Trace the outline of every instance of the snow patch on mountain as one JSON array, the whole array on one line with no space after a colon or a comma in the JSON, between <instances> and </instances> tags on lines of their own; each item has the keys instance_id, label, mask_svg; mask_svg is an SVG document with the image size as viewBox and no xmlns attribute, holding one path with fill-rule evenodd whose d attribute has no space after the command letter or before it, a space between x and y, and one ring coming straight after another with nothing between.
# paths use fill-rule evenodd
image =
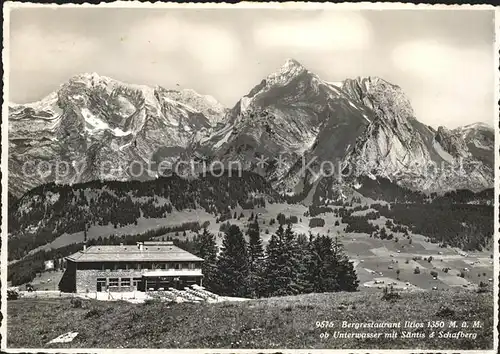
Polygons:
<instances>
[{"instance_id":1,"label":"snow patch on mountain","mask_svg":"<svg viewBox=\"0 0 500 354\"><path fill-rule=\"evenodd\" d=\"M81 110L82 115L85 119L86 124L85 128L89 133L93 134L101 130L108 130L112 132L116 136L126 136L132 133L129 131L124 131L119 128L111 128L108 124L91 113L89 109L83 107Z\"/></svg>"},{"instance_id":2,"label":"snow patch on mountain","mask_svg":"<svg viewBox=\"0 0 500 354\"><path fill-rule=\"evenodd\" d=\"M132 179L124 172L99 174L96 167L107 161L118 167L126 166L130 161L176 160L186 152L194 158L217 158L223 161L240 161L245 168L252 168L255 156L284 157L280 168L272 167L265 174L284 190L316 181L300 174L300 159L315 160L316 167L323 161L338 161L358 167L353 176L384 177L403 186L421 190L436 190L488 186L492 183L494 130L483 123L473 124L450 131L443 129L434 130L418 122L408 99L401 88L377 77L361 77L339 81L324 81L291 58L275 72L269 75L257 85L229 111L211 96L200 94L190 89L176 90L125 83L92 73L77 75L41 101L23 105L11 104L9 110L9 190L18 195L35 186L50 181L23 178L21 165L27 161L62 160L75 163L73 169L83 169L83 175L72 174L60 183L70 183L109 178L120 180ZM437 181L411 170L412 164L424 165L429 162L454 162L461 157L468 163L481 162L479 170L460 178L449 175ZM153 177L156 171L148 171Z\"/></svg>"},{"instance_id":3,"label":"snow patch on mountain","mask_svg":"<svg viewBox=\"0 0 500 354\"><path fill-rule=\"evenodd\" d=\"M278 71L273 73L267 76L266 81L267 85L271 86L275 85L284 86L290 82L294 77L302 73L307 70L299 63L293 59L287 59L284 64L280 67Z\"/></svg>"},{"instance_id":4,"label":"snow patch on mountain","mask_svg":"<svg viewBox=\"0 0 500 354\"><path fill-rule=\"evenodd\" d=\"M328 84L338 88L342 88L343 82L344 81L337 81L333 82L329 81L324 81Z\"/></svg>"},{"instance_id":5,"label":"snow patch on mountain","mask_svg":"<svg viewBox=\"0 0 500 354\"><path fill-rule=\"evenodd\" d=\"M473 140L473 145L480 149L492 151L493 150L493 146L484 145L483 143L477 140Z\"/></svg>"},{"instance_id":6,"label":"snow patch on mountain","mask_svg":"<svg viewBox=\"0 0 500 354\"><path fill-rule=\"evenodd\" d=\"M437 142L434 138L433 143L433 147L440 157L447 162L451 164L455 163L454 162L454 158L447 152L446 152L440 144L441 143Z\"/></svg>"},{"instance_id":7,"label":"snow patch on mountain","mask_svg":"<svg viewBox=\"0 0 500 354\"><path fill-rule=\"evenodd\" d=\"M245 96L243 97L242 97L240 101L240 105L241 111L247 111L252 100L251 98Z\"/></svg>"}]
</instances>

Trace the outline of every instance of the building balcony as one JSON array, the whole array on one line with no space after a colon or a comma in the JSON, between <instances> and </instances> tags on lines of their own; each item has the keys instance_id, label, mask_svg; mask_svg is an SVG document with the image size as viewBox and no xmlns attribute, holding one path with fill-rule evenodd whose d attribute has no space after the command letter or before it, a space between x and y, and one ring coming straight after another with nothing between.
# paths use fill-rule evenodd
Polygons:
<instances>
[{"instance_id":1,"label":"building balcony","mask_svg":"<svg viewBox=\"0 0 500 354\"><path fill-rule=\"evenodd\" d=\"M166 269L168 270L162 269L158 269L154 270L148 270L142 274L144 275L142 276L151 277L168 277L173 276L171 277L190 276L202 276L202 270L200 269Z\"/></svg>"}]
</instances>

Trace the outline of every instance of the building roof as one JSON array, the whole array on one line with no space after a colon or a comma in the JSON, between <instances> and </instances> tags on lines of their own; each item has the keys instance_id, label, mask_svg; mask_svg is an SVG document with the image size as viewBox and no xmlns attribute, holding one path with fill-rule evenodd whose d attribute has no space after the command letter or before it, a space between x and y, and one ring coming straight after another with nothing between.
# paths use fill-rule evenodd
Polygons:
<instances>
[{"instance_id":1,"label":"building roof","mask_svg":"<svg viewBox=\"0 0 500 354\"><path fill-rule=\"evenodd\" d=\"M181 261L203 261L203 259L192 254L176 246L169 242L156 242L152 243L145 243L141 245L99 245L91 246L70 256L66 257L67 260L77 262L158 262Z\"/></svg>"}]
</instances>

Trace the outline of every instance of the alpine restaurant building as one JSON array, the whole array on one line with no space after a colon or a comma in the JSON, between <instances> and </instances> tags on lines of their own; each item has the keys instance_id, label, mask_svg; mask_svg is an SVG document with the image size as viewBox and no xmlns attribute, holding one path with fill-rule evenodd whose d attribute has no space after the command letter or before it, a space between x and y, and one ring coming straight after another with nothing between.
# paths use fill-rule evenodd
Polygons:
<instances>
[{"instance_id":1,"label":"alpine restaurant building","mask_svg":"<svg viewBox=\"0 0 500 354\"><path fill-rule=\"evenodd\" d=\"M176 246L171 242L154 242L140 242L135 245L97 245L88 247L66 258L66 270L59 284L60 290L66 292L107 292L167 290L171 288L182 289L193 284L202 285L203 274L201 268L203 259L196 256Z\"/></svg>"}]
</instances>

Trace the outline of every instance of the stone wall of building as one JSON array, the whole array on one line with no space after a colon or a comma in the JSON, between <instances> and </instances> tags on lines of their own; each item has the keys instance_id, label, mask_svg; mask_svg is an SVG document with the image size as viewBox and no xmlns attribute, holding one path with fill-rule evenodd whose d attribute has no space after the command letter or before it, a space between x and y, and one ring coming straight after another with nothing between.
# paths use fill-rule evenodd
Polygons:
<instances>
[{"instance_id":1,"label":"stone wall of building","mask_svg":"<svg viewBox=\"0 0 500 354\"><path fill-rule=\"evenodd\" d=\"M122 288L118 289L113 286L110 290L113 291L130 291L135 289L135 286L133 286L133 278L141 278L143 273L143 272L135 270L121 270L113 271L91 270L76 270L76 292L97 292L97 278L106 278L106 284L102 290L104 292L109 285L109 278L118 278L119 284L121 284L121 278L127 278L131 281L129 289Z\"/></svg>"}]
</instances>

